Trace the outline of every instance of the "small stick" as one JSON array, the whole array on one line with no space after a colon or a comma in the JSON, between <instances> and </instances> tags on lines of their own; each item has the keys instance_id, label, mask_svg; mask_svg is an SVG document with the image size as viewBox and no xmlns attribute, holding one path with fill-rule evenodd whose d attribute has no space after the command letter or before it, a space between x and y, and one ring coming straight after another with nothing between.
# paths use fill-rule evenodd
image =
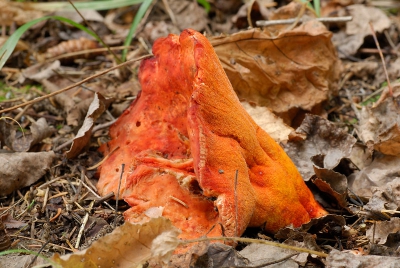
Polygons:
<instances>
[{"instance_id":1,"label":"small stick","mask_svg":"<svg viewBox=\"0 0 400 268\"><path fill-rule=\"evenodd\" d=\"M379 53L383 66L385 75L387 80L389 92L389 96L391 97L393 96L393 92L386 67L386 63L385 63L381 48L380 49L380 45L376 36L375 31L371 22L369 22L369 24L373 38L378 49Z\"/></svg>"},{"instance_id":2,"label":"small stick","mask_svg":"<svg viewBox=\"0 0 400 268\"><path fill-rule=\"evenodd\" d=\"M99 73L86 78L81 81L54 92L51 93L44 96L39 97L21 104L8 108L1 110L0 109L0 114L14 110L18 108L26 106L30 104L36 103L43 100L59 94L64 92L81 85L93 79L103 75L109 72L132 63L138 61L154 56L150 54L148 54L141 57L130 60L100 72Z\"/></svg>"},{"instance_id":3,"label":"small stick","mask_svg":"<svg viewBox=\"0 0 400 268\"><path fill-rule=\"evenodd\" d=\"M45 211L49 195L49 187L47 187L45 191L44 199L41 211L43 214Z\"/></svg>"},{"instance_id":4,"label":"small stick","mask_svg":"<svg viewBox=\"0 0 400 268\"><path fill-rule=\"evenodd\" d=\"M82 185L86 188L94 195L98 198L101 198L97 193L86 184L83 181ZM115 210L110 204L105 201L104 202L111 210Z\"/></svg>"},{"instance_id":5,"label":"small stick","mask_svg":"<svg viewBox=\"0 0 400 268\"><path fill-rule=\"evenodd\" d=\"M291 24L295 22L296 22L296 18L292 18L294 19L273 20L269 21L259 20L261 21L256 21L256 25L259 26L271 26L285 24ZM350 16L346 16L342 17L326 17L316 18L312 20L316 20L320 22L344 22L351 21L353 18ZM310 19L306 19L302 18L304 19L299 19L298 22L305 22L309 20Z\"/></svg>"},{"instance_id":6,"label":"small stick","mask_svg":"<svg viewBox=\"0 0 400 268\"><path fill-rule=\"evenodd\" d=\"M121 172L118 186L118 190L116 196L116 202L115 215L114 228L116 227L118 212L118 204L120 189L122 178L124 171L125 164L123 163L122 162L121 168Z\"/></svg>"}]
</instances>

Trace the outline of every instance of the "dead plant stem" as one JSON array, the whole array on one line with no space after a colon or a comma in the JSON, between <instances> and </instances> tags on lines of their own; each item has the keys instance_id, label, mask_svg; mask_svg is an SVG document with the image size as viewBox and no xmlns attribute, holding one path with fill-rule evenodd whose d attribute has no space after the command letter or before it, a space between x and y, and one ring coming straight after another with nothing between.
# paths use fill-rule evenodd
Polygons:
<instances>
[{"instance_id":1,"label":"dead plant stem","mask_svg":"<svg viewBox=\"0 0 400 268\"><path fill-rule=\"evenodd\" d=\"M51 93L44 96L39 97L21 104L8 108L1 110L0 109L0 114L3 113L11 111L16 109L22 107L44 100L64 92L81 85L93 79L103 75L109 72L119 68L130 64L134 62L142 60L152 56L152 54L148 54L141 57L135 59L129 60L123 63L117 65L113 67L86 78L81 81L69 86L59 90Z\"/></svg>"}]
</instances>

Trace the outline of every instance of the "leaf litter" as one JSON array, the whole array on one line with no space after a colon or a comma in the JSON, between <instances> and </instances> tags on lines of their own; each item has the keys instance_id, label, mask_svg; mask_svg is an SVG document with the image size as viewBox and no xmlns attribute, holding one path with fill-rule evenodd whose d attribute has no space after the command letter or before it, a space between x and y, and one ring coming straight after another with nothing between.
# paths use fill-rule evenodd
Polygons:
<instances>
[{"instance_id":1,"label":"leaf litter","mask_svg":"<svg viewBox=\"0 0 400 268\"><path fill-rule=\"evenodd\" d=\"M237 11L223 11L221 1L215 1L215 18L199 11L190 19L191 9L176 10L173 1L165 1L173 12L168 12L165 3L155 4L147 19L148 26L141 29L131 55L140 56L148 50L155 38L156 24L164 24L160 35L173 32L176 28L170 15L185 14L188 24L197 20L199 29L206 31L212 42L220 42L215 48L240 98L249 102L243 104L257 122L278 141L286 143L285 148L318 199L331 214L297 228L286 227L272 238L290 244L329 253L326 259L303 253L290 257L290 251L253 244L240 244L235 248L220 244L201 244L185 255L172 255L170 266L181 267L189 263L212 267L215 263L252 266L277 260L282 267L316 265L356 267L389 266L397 261L398 211L398 160L396 120L397 114L396 87L394 97L386 97L372 107L371 95L381 92L380 60L366 50L369 34L358 18L367 8L363 5L343 7L349 3L337 2L335 8L343 12L353 12L353 22L345 23L347 32L341 26L334 30L334 36L345 33L348 38L357 38L357 44L348 54L361 61L350 64L339 48L345 39L333 39L342 41L336 48L345 66L360 66L359 72L352 67L346 67L339 82L340 64L330 40L331 32L319 23L310 21L285 32L284 27L275 27L271 32L230 28L231 36L210 37L224 24L234 28L240 25L227 23ZM122 113L122 109L113 109L114 114L104 113L89 123L83 123L93 95L82 88L51 100L39 110L37 105L1 115L14 118L20 112L22 116L18 120L26 131L26 143L20 129L2 119L2 155L10 155L4 160L17 165L4 170L12 172L6 176L17 180L2 189L0 214L8 214L23 225L4 225L4 231L14 243L13 248L26 247L36 252L47 241L42 253L49 256L56 252L63 254L75 250L75 244L86 247L121 223L121 218L114 215L115 201L97 196L95 171L86 170L100 161L102 156L96 152L97 145L107 141L107 129L95 127L111 121ZM44 53L61 42L70 40L71 29L62 24L57 26L52 23L40 24L53 38L44 38L38 34L43 28L33 28L31 35L23 40L41 45L16 51L2 72L6 85L2 90L1 108L6 108L45 93L32 87L28 94L19 89L35 80L51 92L71 83L70 79L78 81L99 70L112 66L114 59L104 54L89 53L94 57L77 57L45 72L43 76L17 80L19 72L16 67L23 70L40 62L40 57L32 62L26 61L34 50ZM139 88L134 76L118 71L98 79L89 85L102 95L115 98L112 107L126 107L128 102L135 98ZM174 248L174 236L167 232L158 240L171 242L170 246L160 249L158 257L152 256L152 250L147 248L146 259L154 266L167 261ZM369 15L374 16L375 28L379 32L389 28L393 18L373 7L368 7ZM123 40L99 16L93 22L111 44L117 44ZM75 156L70 159L63 158L68 149L64 146L52 153L55 148L65 142L72 142L79 131L86 133L85 139L74 143ZM254 35L267 34L267 39L272 48L253 44ZM263 70L273 78L273 85L255 80ZM260 230L248 230L244 236L265 238L268 234ZM296 17L300 8L286 7L284 18ZM299 46L292 48L290 38L305 41L302 53L298 53ZM388 56L389 72L396 78L395 57ZM64 47L66 53L84 48L84 44L75 43ZM274 11L267 8L269 12L262 16L277 19L282 10ZM128 79L132 80L130 88L122 92L116 91ZM247 81L257 86L235 87L234 81ZM47 151L52 161L45 165L39 156ZM398 29L392 27L386 36L395 40ZM271 71L261 59L272 59L274 67ZM266 257L248 252L268 252L272 259L260 260ZM21 157L28 157L25 171L21 170ZM276 114L264 122L268 107ZM315 60L312 55L326 55L323 59L319 58L312 72ZM128 208L121 200L118 207L122 212ZM126 28L121 19L113 27ZM84 102L82 112L77 113L75 107ZM292 49L294 54L289 51L277 51L275 47ZM141 223L134 228L145 230L146 223ZM16 143L26 152L18 154ZM76 113L73 120L67 118L68 113ZM114 13L114 18L121 16L128 13ZM280 70L285 76L276 75L275 70ZM304 115L306 111L322 116ZM265 87L269 91L251 91ZM29 243L27 237L38 239ZM0 175L0 184L6 180ZM194 4L187 0L187 7ZM32 228L25 228L27 222ZM235 261L226 263L232 257Z\"/></svg>"}]
</instances>

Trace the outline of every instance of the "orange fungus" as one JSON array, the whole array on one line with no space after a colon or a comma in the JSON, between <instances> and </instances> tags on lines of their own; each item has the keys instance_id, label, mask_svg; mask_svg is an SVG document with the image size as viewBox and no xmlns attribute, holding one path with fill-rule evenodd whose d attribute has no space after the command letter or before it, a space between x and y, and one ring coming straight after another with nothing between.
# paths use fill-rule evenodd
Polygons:
<instances>
[{"instance_id":1,"label":"orange fungus","mask_svg":"<svg viewBox=\"0 0 400 268\"><path fill-rule=\"evenodd\" d=\"M206 38L198 32L189 29L182 32L180 36L170 35L155 42L153 48L154 56L141 62L139 75L142 91L131 105L110 128L111 141L101 146L101 152L109 157L100 167L99 193L105 195L112 191L117 192L123 162L126 169L122 177L120 195L132 207L124 213L126 221L138 222L148 219L155 208L182 230L181 238L194 238L202 236L240 236L248 226L260 226L272 233L290 224L297 227L313 218L328 214L316 201L292 162L280 146L264 131L257 125L242 107L212 47Z\"/></svg>"}]
</instances>

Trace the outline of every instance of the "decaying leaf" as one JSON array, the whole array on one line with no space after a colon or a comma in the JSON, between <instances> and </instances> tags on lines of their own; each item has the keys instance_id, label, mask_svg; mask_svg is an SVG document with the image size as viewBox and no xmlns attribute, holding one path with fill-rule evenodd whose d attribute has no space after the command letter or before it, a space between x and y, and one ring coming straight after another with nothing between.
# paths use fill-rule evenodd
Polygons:
<instances>
[{"instance_id":1,"label":"decaying leaf","mask_svg":"<svg viewBox=\"0 0 400 268\"><path fill-rule=\"evenodd\" d=\"M154 253L162 253L168 256L175 250L177 244L179 231L171 223L168 219L161 217L159 218L153 218L146 223L140 224L132 224L128 222L117 228L111 233L101 238L92 244L89 248L72 254L61 256L57 254L53 257L54 261L62 265L63 268L96 267L115 267L126 268L137 267L150 259ZM166 231L170 240L174 240L174 243L154 243L155 239L161 235L163 235ZM157 256L164 260L162 255ZM160 251L159 247L163 248Z\"/></svg>"},{"instance_id":2,"label":"decaying leaf","mask_svg":"<svg viewBox=\"0 0 400 268\"><path fill-rule=\"evenodd\" d=\"M387 267L397 267L400 261L400 257L375 256L371 255L368 256L359 254L355 252L349 251L340 251L333 249L327 258L325 263L326 267L335 267L358 268L364 268Z\"/></svg>"},{"instance_id":3,"label":"decaying leaf","mask_svg":"<svg viewBox=\"0 0 400 268\"><path fill-rule=\"evenodd\" d=\"M347 178L346 176L331 169L324 168L323 164L324 162L325 155L317 155L311 158L314 166L314 171L316 175L316 179L313 180L313 183L323 192L327 193L337 201L338 205L344 208L347 206L347 199L346 201L347 193Z\"/></svg>"},{"instance_id":4,"label":"decaying leaf","mask_svg":"<svg viewBox=\"0 0 400 268\"><path fill-rule=\"evenodd\" d=\"M376 150L384 154L391 155L400 155L400 109L398 105L400 98L400 83L393 84L393 98L387 98L374 107L363 107L361 113L359 129L358 127L360 137L369 148Z\"/></svg>"},{"instance_id":5,"label":"decaying leaf","mask_svg":"<svg viewBox=\"0 0 400 268\"><path fill-rule=\"evenodd\" d=\"M141 221L148 216L143 213L151 207L164 207L163 216L168 217L174 225L182 230L181 238L191 238L207 235L212 237L223 233L227 236L241 235L248 226L263 226L266 231L274 232L290 224L298 226L326 213L315 200L294 165L278 144L254 122L242 107L225 74L212 47L205 37L199 33L189 29L182 32L180 36L172 35L156 41L153 47L155 57L142 61L139 77L142 87L141 93L110 129L111 141L101 146L100 150L110 157L101 165L98 189L103 196L112 191L117 192L121 175L121 194L126 202L132 206L125 214L125 219L132 222ZM124 175L121 168L122 164L126 165Z\"/></svg>"},{"instance_id":6,"label":"decaying leaf","mask_svg":"<svg viewBox=\"0 0 400 268\"><path fill-rule=\"evenodd\" d=\"M55 157L54 151L48 152L29 153L27 152L13 153L0 153L0 174L0 183L1 195L7 195L20 188L30 185L40 179L50 167Z\"/></svg>"},{"instance_id":7,"label":"decaying leaf","mask_svg":"<svg viewBox=\"0 0 400 268\"><path fill-rule=\"evenodd\" d=\"M347 223L343 216L331 214L318 218L313 219L308 223L306 223L301 226L297 228L289 227L282 228L280 231L275 234L275 238L278 239L288 239L295 236L296 235L300 235L308 231L309 231L312 227L314 231L317 230L321 230L325 228L327 226L331 227L336 226L343 226Z\"/></svg>"},{"instance_id":8,"label":"decaying leaf","mask_svg":"<svg viewBox=\"0 0 400 268\"><path fill-rule=\"evenodd\" d=\"M267 106L274 112L280 114L288 113L292 109L302 109L308 111L328 98L328 96L336 90L340 64L333 46L330 40L331 34L320 22L310 21L290 31L283 31L277 34L255 29L239 32L230 36L212 37L210 41L219 57L233 87L240 99L244 99L262 106ZM301 52L298 51L301 46Z\"/></svg>"},{"instance_id":9,"label":"decaying leaf","mask_svg":"<svg viewBox=\"0 0 400 268\"><path fill-rule=\"evenodd\" d=\"M240 255L249 260L249 264L246 266L253 267L265 267L261 264L270 264L275 261L286 258L288 258L285 260L270 266L276 268L297 268L300 266L296 263L294 256L290 258L290 255L297 252L289 249L284 249L268 245L258 244L253 243L247 246L242 250L240 251ZM307 256L307 253L301 253L301 255Z\"/></svg>"},{"instance_id":10,"label":"decaying leaf","mask_svg":"<svg viewBox=\"0 0 400 268\"><path fill-rule=\"evenodd\" d=\"M45 118L40 118L30 126L30 133L18 134L17 136L15 129L11 126L9 124L6 120L0 120L0 141L12 150L18 152L25 152L29 150L32 146L38 143L44 139L50 136L54 131L54 127L49 127Z\"/></svg>"},{"instance_id":11,"label":"decaying leaf","mask_svg":"<svg viewBox=\"0 0 400 268\"><path fill-rule=\"evenodd\" d=\"M94 123L97 119L107 108L110 103L109 99L104 98L100 93L96 93L94 98L90 105L82 127L79 130L71 146L70 150L66 153L67 158L73 158L77 156L81 151L89 142L91 137L91 133L94 126Z\"/></svg>"},{"instance_id":12,"label":"decaying leaf","mask_svg":"<svg viewBox=\"0 0 400 268\"><path fill-rule=\"evenodd\" d=\"M400 207L400 177L397 177L390 181L386 184L379 187L371 187L372 191L372 196L367 204L363 208L364 211L370 212L370 216L374 218L377 216L381 216L384 219L389 219L389 216L383 214L386 210L390 210L393 212L397 211L397 208Z\"/></svg>"},{"instance_id":13,"label":"decaying leaf","mask_svg":"<svg viewBox=\"0 0 400 268\"><path fill-rule=\"evenodd\" d=\"M371 22L376 32L381 32L391 26L391 22L387 15L380 9L375 7L359 4L352 5L340 10L338 13L339 16L352 16L352 20L346 23L346 30L336 32L332 39L334 43L338 48L340 58L341 57L345 57L349 55L354 55L363 43L366 36L371 35L371 30L368 24Z\"/></svg>"},{"instance_id":14,"label":"decaying leaf","mask_svg":"<svg viewBox=\"0 0 400 268\"><path fill-rule=\"evenodd\" d=\"M391 218L390 221L378 221L374 223L376 225L371 225L369 229L367 230L366 235L369 239L369 240L374 242L374 243L383 245L387 243L389 239L390 240L396 240L397 244L398 243L398 239L397 238L391 239L390 236L398 236L398 235L400 231L400 218Z\"/></svg>"},{"instance_id":15,"label":"decaying leaf","mask_svg":"<svg viewBox=\"0 0 400 268\"><path fill-rule=\"evenodd\" d=\"M370 198L372 195L372 187L385 187L386 184L392 181L400 176L399 172L400 160L400 156L392 156L380 154L375 153L372 161L360 170L349 176L348 181L349 187L354 193L360 197L366 198Z\"/></svg>"},{"instance_id":16,"label":"decaying leaf","mask_svg":"<svg viewBox=\"0 0 400 268\"><path fill-rule=\"evenodd\" d=\"M244 266L249 266L249 261L235 250L233 247L220 243L213 243L208 246L207 251L204 255L199 258L193 267L225 267Z\"/></svg>"},{"instance_id":17,"label":"decaying leaf","mask_svg":"<svg viewBox=\"0 0 400 268\"><path fill-rule=\"evenodd\" d=\"M310 160L313 156L320 155L325 155L321 164L323 168L332 169L336 167L342 159L350 157L352 148L356 141L356 139L345 131L338 128L331 122L318 116L307 114L301 126L295 131L300 135L305 135L306 138L302 141L297 140L288 142L288 144L284 145L285 150L297 167L304 180L308 181L314 174L314 170L312 162Z\"/></svg>"}]
</instances>

